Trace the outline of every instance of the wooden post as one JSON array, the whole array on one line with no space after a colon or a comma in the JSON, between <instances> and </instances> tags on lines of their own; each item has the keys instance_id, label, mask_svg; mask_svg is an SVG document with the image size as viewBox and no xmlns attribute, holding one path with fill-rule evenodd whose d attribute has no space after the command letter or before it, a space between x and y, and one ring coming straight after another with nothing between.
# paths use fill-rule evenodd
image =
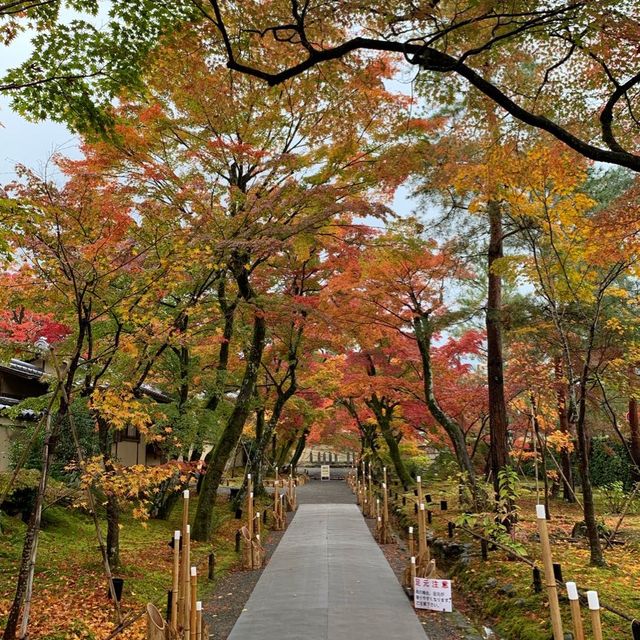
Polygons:
<instances>
[{"instance_id":1,"label":"wooden post","mask_svg":"<svg viewBox=\"0 0 640 640\"><path fill-rule=\"evenodd\" d=\"M376 498L376 506L375 513L376 519L380 518L380 499L378 498Z\"/></svg>"},{"instance_id":2,"label":"wooden post","mask_svg":"<svg viewBox=\"0 0 640 640\"><path fill-rule=\"evenodd\" d=\"M355 465L355 484L356 504L358 505L360 504L359 485L359 480L358 467L359 466Z\"/></svg>"},{"instance_id":3,"label":"wooden post","mask_svg":"<svg viewBox=\"0 0 640 640\"><path fill-rule=\"evenodd\" d=\"M411 577L411 586L410 584L412 591L415 587L416 569L416 558L412 556L410 561L411 571L410 573Z\"/></svg>"},{"instance_id":4,"label":"wooden post","mask_svg":"<svg viewBox=\"0 0 640 640\"><path fill-rule=\"evenodd\" d=\"M425 548L424 513L425 508L424 503L420 503L419 507L418 516L418 559L424 554Z\"/></svg>"},{"instance_id":5,"label":"wooden post","mask_svg":"<svg viewBox=\"0 0 640 640\"><path fill-rule=\"evenodd\" d=\"M189 635L185 634L185 640L196 640L197 630L197 611L196 607L197 597L197 568L193 565L190 569L190 597L191 595L190 604L189 629Z\"/></svg>"},{"instance_id":6,"label":"wooden post","mask_svg":"<svg viewBox=\"0 0 640 640\"><path fill-rule=\"evenodd\" d=\"M588 606L590 611L593 634L594 640L603 640L602 629L601 625L599 599L597 591L587 591Z\"/></svg>"},{"instance_id":7,"label":"wooden post","mask_svg":"<svg viewBox=\"0 0 640 640\"><path fill-rule=\"evenodd\" d=\"M567 592L570 603L570 607L574 633L574 640L585 640L579 600L579 596L576 584L575 582L567 582L566 585Z\"/></svg>"},{"instance_id":8,"label":"wooden post","mask_svg":"<svg viewBox=\"0 0 640 640\"><path fill-rule=\"evenodd\" d=\"M382 484L383 490L383 508L382 515L385 527L389 527L389 522L388 499L388 490L386 480ZM386 471L385 474L386 476Z\"/></svg>"},{"instance_id":9,"label":"wooden post","mask_svg":"<svg viewBox=\"0 0 640 640\"><path fill-rule=\"evenodd\" d=\"M414 555L414 539L413 526L409 526L408 531L408 546L409 554L412 558Z\"/></svg>"},{"instance_id":10,"label":"wooden post","mask_svg":"<svg viewBox=\"0 0 640 640\"><path fill-rule=\"evenodd\" d=\"M424 501L422 488L421 481L421 476L417 476L416 478L417 488L417 501L418 505L422 504Z\"/></svg>"},{"instance_id":11,"label":"wooden post","mask_svg":"<svg viewBox=\"0 0 640 640\"><path fill-rule=\"evenodd\" d=\"M260 512L256 512L256 517L255 515L256 521L256 525L255 529L256 531L256 535L259 537L261 534L261 514Z\"/></svg>"},{"instance_id":12,"label":"wooden post","mask_svg":"<svg viewBox=\"0 0 640 640\"><path fill-rule=\"evenodd\" d=\"M279 525L279 498L278 481L274 479L274 501L273 505L274 523L274 528L278 531Z\"/></svg>"},{"instance_id":13,"label":"wooden post","mask_svg":"<svg viewBox=\"0 0 640 640\"><path fill-rule=\"evenodd\" d=\"M196 610L197 614L196 621L197 628L196 635L196 640L202 640L202 601L196 601ZM204 639L207 640L209 639Z\"/></svg>"},{"instance_id":14,"label":"wooden post","mask_svg":"<svg viewBox=\"0 0 640 640\"><path fill-rule=\"evenodd\" d=\"M184 627L185 607L186 609L185 599L187 596L187 589L189 581L189 562L186 558L187 552L187 529L189 525L189 517L190 491L186 488L183 492L183 501L182 524L181 531L182 547L180 573L180 583L178 593L178 616L176 620L176 624L178 628Z\"/></svg>"},{"instance_id":15,"label":"wooden post","mask_svg":"<svg viewBox=\"0 0 640 640\"><path fill-rule=\"evenodd\" d=\"M182 594L183 592L183 612L182 625L184 632L185 640L189 639L189 629L191 602L190 575L191 554L190 531L190 525L186 525L186 534L183 540L183 560L186 571L183 577Z\"/></svg>"},{"instance_id":16,"label":"wooden post","mask_svg":"<svg viewBox=\"0 0 640 640\"><path fill-rule=\"evenodd\" d=\"M553 633L554 640L564 640L564 636L560 612L557 589L553 566L551 548L548 534L545 505L537 504L536 511L538 530L541 543L546 585L548 594Z\"/></svg>"},{"instance_id":17,"label":"wooden post","mask_svg":"<svg viewBox=\"0 0 640 640\"><path fill-rule=\"evenodd\" d=\"M249 557L250 569L255 568L254 561L253 541L254 539L254 522L253 499L253 488L251 474L247 474L247 496L246 500L247 520L247 526L250 549L249 550Z\"/></svg>"},{"instance_id":18,"label":"wooden post","mask_svg":"<svg viewBox=\"0 0 640 640\"><path fill-rule=\"evenodd\" d=\"M178 628L178 605L180 573L180 545L181 533L179 529L174 532L174 559L172 581L171 623L171 625L174 631L177 632Z\"/></svg>"},{"instance_id":19,"label":"wooden post","mask_svg":"<svg viewBox=\"0 0 640 640\"><path fill-rule=\"evenodd\" d=\"M371 463L369 463L369 518L373 518L374 514L373 505L373 477L371 474Z\"/></svg>"}]
</instances>

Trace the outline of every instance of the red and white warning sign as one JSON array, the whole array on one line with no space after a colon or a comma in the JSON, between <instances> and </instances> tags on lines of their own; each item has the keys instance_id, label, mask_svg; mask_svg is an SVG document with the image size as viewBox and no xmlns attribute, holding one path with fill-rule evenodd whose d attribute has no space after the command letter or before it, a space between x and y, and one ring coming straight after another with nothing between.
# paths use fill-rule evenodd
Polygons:
<instances>
[{"instance_id":1,"label":"red and white warning sign","mask_svg":"<svg viewBox=\"0 0 640 640\"><path fill-rule=\"evenodd\" d=\"M414 583L414 605L416 609L425 609L437 611L448 612L452 612L452 592L450 580L423 578L416 577Z\"/></svg>"}]
</instances>

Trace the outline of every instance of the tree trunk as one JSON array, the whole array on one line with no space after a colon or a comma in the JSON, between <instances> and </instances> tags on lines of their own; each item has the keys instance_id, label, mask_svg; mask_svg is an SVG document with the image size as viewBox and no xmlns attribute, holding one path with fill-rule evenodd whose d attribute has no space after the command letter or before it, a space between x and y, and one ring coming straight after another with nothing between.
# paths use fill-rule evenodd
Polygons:
<instances>
[{"instance_id":1,"label":"tree trunk","mask_svg":"<svg viewBox=\"0 0 640 640\"><path fill-rule=\"evenodd\" d=\"M54 392L54 397L61 393L59 407L54 419L48 414L45 429L42 456L42 472L33 513L29 521L22 552L21 561L14 598L9 613L3 636L4 640L15 640L18 621L25 596L29 596L33 581L37 551L42 508L48 479L49 469L54 457L55 449L62 420L69 410L69 404L65 398L69 398L79 360L79 355L84 339L85 325L81 324L76 344L76 352L67 371L65 383L60 377ZM23 627L27 619L23 613ZM61 384L65 385L64 391ZM50 404L48 411L52 408Z\"/></svg>"},{"instance_id":2,"label":"tree trunk","mask_svg":"<svg viewBox=\"0 0 640 640\"><path fill-rule=\"evenodd\" d=\"M116 496L109 495L107 498L106 510L107 528L107 537L106 541L107 549L107 555L111 568L118 567L120 563L119 548L119 529L120 531L119 522L120 508Z\"/></svg>"},{"instance_id":3,"label":"tree trunk","mask_svg":"<svg viewBox=\"0 0 640 640\"><path fill-rule=\"evenodd\" d=\"M292 448L295 442L295 437L287 437L280 445L280 449L276 457L276 465L281 469L285 466L287 459Z\"/></svg>"},{"instance_id":4,"label":"tree trunk","mask_svg":"<svg viewBox=\"0 0 640 640\"><path fill-rule=\"evenodd\" d=\"M251 401L254 395L256 383L265 343L266 323L262 310L258 309L254 313L253 333L244 373L237 399L220 438L213 451L203 479L192 531L192 538L199 541L207 541L211 539L213 528L213 512L218 489L227 461L236 447L251 409Z\"/></svg>"},{"instance_id":5,"label":"tree trunk","mask_svg":"<svg viewBox=\"0 0 640 640\"><path fill-rule=\"evenodd\" d=\"M393 411L393 407L385 403L384 399L379 399L375 393L366 403L373 411L383 437L388 447L391 459L399 479L404 487L410 487L413 483L413 479L407 471L401 456L397 440L393 433L392 427Z\"/></svg>"},{"instance_id":6,"label":"tree trunk","mask_svg":"<svg viewBox=\"0 0 640 640\"><path fill-rule=\"evenodd\" d=\"M567 401L566 384L563 374L562 359L559 357L555 357L554 369L557 388L557 406L559 425L560 432L570 434L567 407ZM569 503L575 503L574 483L570 452L564 449L560 453L562 471L564 478L562 478L563 492L563 500Z\"/></svg>"},{"instance_id":7,"label":"tree trunk","mask_svg":"<svg viewBox=\"0 0 640 640\"><path fill-rule=\"evenodd\" d=\"M57 428L53 427L50 416L47 421L42 459L42 471L35 505L28 524L23 547L21 561L14 598L8 617L3 637L6 640L15 640L18 622L24 599L27 592L29 576L37 547L37 539L40 526L42 509L47 483L50 465L53 458Z\"/></svg>"},{"instance_id":8,"label":"tree trunk","mask_svg":"<svg viewBox=\"0 0 640 640\"><path fill-rule=\"evenodd\" d=\"M632 471L632 475L636 483L640 478L640 427L638 419L638 414L637 399L632 396L629 400L628 407L631 447L630 445L631 452L635 466Z\"/></svg>"},{"instance_id":9,"label":"tree trunk","mask_svg":"<svg viewBox=\"0 0 640 640\"><path fill-rule=\"evenodd\" d=\"M297 465L304 450L306 446L306 441L309 434L309 428L305 427L299 439L295 450L291 460L291 467L292 473L295 473Z\"/></svg>"},{"instance_id":10,"label":"tree trunk","mask_svg":"<svg viewBox=\"0 0 640 640\"><path fill-rule=\"evenodd\" d=\"M589 461L590 451L590 436L587 429L586 420L586 413L587 387L590 367L591 353L595 332L595 322L591 326L589 346L585 360L580 381L580 393L578 403L578 415L576 425L578 444L578 456L580 467L581 482L583 494L583 506L585 521L590 549L590 563L599 567L605 565L595 514L595 507L590 474L590 465Z\"/></svg>"},{"instance_id":11,"label":"tree trunk","mask_svg":"<svg viewBox=\"0 0 640 640\"><path fill-rule=\"evenodd\" d=\"M467 450L464 432L458 423L441 408L434 394L430 352L433 327L428 313L414 316L414 328L422 363L425 400L430 411L434 418L443 428L451 440L460 469L467 475L475 503L477 508L479 499L475 470Z\"/></svg>"},{"instance_id":12,"label":"tree trunk","mask_svg":"<svg viewBox=\"0 0 640 640\"><path fill-rule=\"evenodd\" d=\"M486 314L487 344L487 372L489 404L490 447L491 470L496 497L499 492L499 482L498 475L509 463L508 423L504 390L502 326L502 280L496 269L496 262L503 257L503 243L502 216L499 203L491 199L487 208L490 234L488 252L488 294Z\"/></svg>"},{"instance_id":13,"label":"tree trunk","mask_svg":"<svg viewBox=\"0 0 640 640\"><path fill-rule=\"evenodd\" d=\"M218 364L216 368L216 376L215 387L212 394L207 403L206 408L211 411L215 412L224 393L227 374L231 340L233 336L235 319L235 312L238 302L228 303L226 295L226 285L224 277L222 277L218 286L218 303L225 319L224 323L222 339L219 349Z\"/></svg>"},{"instance_id":14,"label":"tree trunk","mask_svg":"<svg viewBox=\"0 0 640 640\"><path fill-rule=\"evenodd\" d=\"M259 436L256 429L256 440L251 459L249 468L254 482L254 492L260 493L263 489L262 484L262 465L264 460L268 445L274 434L284 407L289 399L295 395L297 388L295 369L297 365L297 360L289 365L290 379L290 384L284 392L281 387L276 388L277 397L269 419L265 426L264 422Z\"/></svg>"}]
</instances>

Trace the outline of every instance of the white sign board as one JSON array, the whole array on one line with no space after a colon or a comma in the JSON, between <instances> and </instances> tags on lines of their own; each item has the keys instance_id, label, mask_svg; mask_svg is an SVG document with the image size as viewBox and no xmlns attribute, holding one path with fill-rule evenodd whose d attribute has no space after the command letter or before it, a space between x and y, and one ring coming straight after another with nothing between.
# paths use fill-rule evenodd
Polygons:
<instances>
[{"instance_id":1,"label":"white sign board","mask_svg":"<svg viewBox=\"0 0 640 640\"><path fill-rule=\"evenodd\" d=\"M330 480L330 465L321 465L321 480Z\"/></svg>"},{"instance_id":2,"label":"white sign board","mask_svg":"<svg viewBox=\"0 0 640 640\"><path fill-rule=\"evenodd\" d=\"M414 583L414 605L416 609L425 609L437 611L448 612L452 612L452 601L451 580L423 578L416 577Z\"/></svg>"}]
</instances>

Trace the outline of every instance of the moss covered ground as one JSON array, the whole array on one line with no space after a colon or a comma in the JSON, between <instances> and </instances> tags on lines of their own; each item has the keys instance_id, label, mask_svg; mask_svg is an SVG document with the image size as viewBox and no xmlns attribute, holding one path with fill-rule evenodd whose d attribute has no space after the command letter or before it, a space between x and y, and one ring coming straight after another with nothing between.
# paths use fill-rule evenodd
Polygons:
<instances>
[{"instance_id":1,"label":"moss covered ground","mask_svg":"<svg viewBox=\"0 0 640 640\"><path fill-rule=\"evenodd\" d=\"M455 588L462 593L466 612L482 622L487 622L504 638L511 640L550 640L551 629L546 593L534 594L531 566L497 549L490 551L486 562L482 560L479 540L457 529L453 540L470 544L471 551L468 564L453 567ZM640 531L640 515L637 504L625 518L616 538L620 543L605 551L607 566L603 568L590 566L586 540L570 538L574 524L582 520L580 506L565 503L560 499L552 499L550 506L551 518L549 526L554 562L561 563L564 581L575 581L581 591L598 590L601 602L633 617L640 616ZM430 480L425 485L425 491L431 494L433 515L431 529L437 537L448 538L447 522L458 520L463 511L458 504L458 484L444 480ZM541 550L538 540L535 516L536 490L532 483L523 483L519 500L519 519L515 531L515 540L525 548L527 557L542 567ZM619 640L632 637L629 622L610 612L602 611L605 640ZM399 503L399 521L405 526L415 523L412 493L407 493L405 508ZM603 495L597 491L598 511L604 523L612 530L620 515L609 513ZM561 607L566 631L571 631L570 610L565 594L561 590ZM589 613L585 605L583 612L586 632L591 633ZM440 500L447 500L448 511L440 511Z\"/></svg>"}]
</instances>

